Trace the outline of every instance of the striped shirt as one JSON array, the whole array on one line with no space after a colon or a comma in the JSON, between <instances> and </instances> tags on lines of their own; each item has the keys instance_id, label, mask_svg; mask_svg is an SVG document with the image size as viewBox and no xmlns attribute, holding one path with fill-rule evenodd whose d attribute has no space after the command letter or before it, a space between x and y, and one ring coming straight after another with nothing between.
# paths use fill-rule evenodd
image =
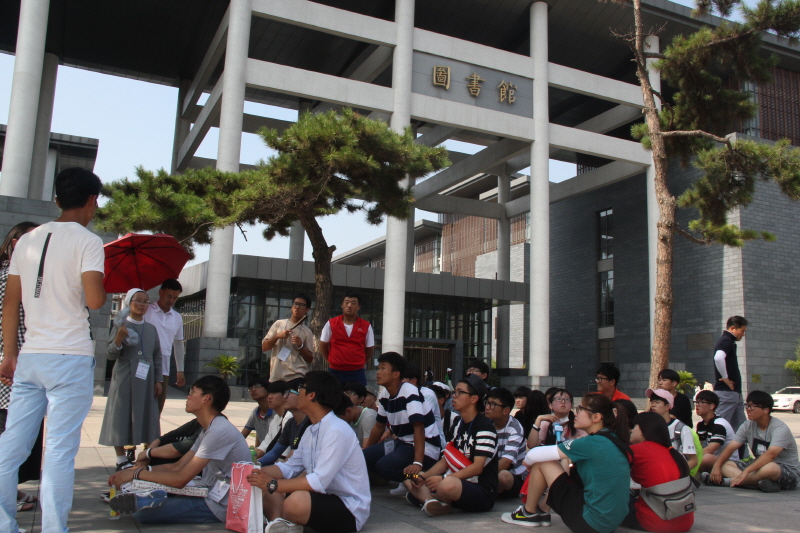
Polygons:
<instances>
[{"instance_id":1,"label":"striped shirt","mask_svg":"<svg viewBox=\"0 0 800 533\"><path fill-rule=\"evenodd\" d=\"M425 402L418 388L409 383L402 383L401 387L396 396L390 397L388 391L384 387L379 396L377 422L390 425L393 434L403 442L414 445L414 432L413 423L422 422L425 428L425 455L436 461L440 459L441 443L439 433L432 410Z\"/></svg>"},{"instance_id":2,"label":"striped shirt","mask_svg":"<svg viewBox=\"0 0 800 533\"><path fill-rule=\"evenodd\" d=\"M507 459L511 461L511 466L508 470L513 474L520 475L525 474L527 470L523 463L527 450L526 441L523 435L523 429L521 423L515 417L509 417L507 424L503 429L497 431L497 455L499 459Z\"/></svg>"},{"instance_id":3,"label":"striped shirt","mask_svg":"<svg viewBox=\"0 0 800 533\"><path fill-rule=\"evenodd\" d=\"M478 413L474 419L467 423L460 419L454 433L453 445L472 461L481 456L488 458L481 473L477 480L478 484L491 491L496 493L498 482L498 461L496 456L497 448L497 435L493 422L482 413Z\"/></svg>"}]
</instances>

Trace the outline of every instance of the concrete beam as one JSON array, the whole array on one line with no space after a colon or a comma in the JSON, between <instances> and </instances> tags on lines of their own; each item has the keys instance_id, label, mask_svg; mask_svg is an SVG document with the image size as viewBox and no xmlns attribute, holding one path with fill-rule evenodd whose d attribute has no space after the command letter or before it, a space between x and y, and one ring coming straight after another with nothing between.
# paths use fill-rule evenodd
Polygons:
<instances>
[{"instance_id":1,"label":"concrete beam","mask_svg":"<svg viewBox=\"0 0 800 533\"><path fill-rule=\"evenodd\" d=\"M415 142L428 147L437 146L449 139L459 131L457 128L449 127L450 126L437 125L426 133L415 139Z\"/></svg>"},{"instance_id":2,"label":"concrete beam","mask_svg":"<svg viewBox=\"0 0 800 533\"><path fill-rule=\"evenodd\" d=\"M266 127L282 131L296 122L294 122L244 113L243 118L243 133L257 133L261 127ZM202 112L204 106L196 105L193 114L196 117ZM219 127L219 116L211 123L211 127ZM194 122L197 120L195 117Z\"/></svg>"},{"instance_id":3,"label":"concrete beam","mask_svg":"<svg viewBox=\"0 0 800 533\"><path fill-rule=\"evenodd\" d=\"M393 56L393 50L388 47L379 47L371 53L351 72L345 72L343 77L354 80L370 83L382 73L387 68L391 65ZM320 102L312 111L316 113L321 113L334 109L338 109L342 106L327 102Z\"/></svg>"},{"instance_id":4,"label":"concrete beam","mask_svg":"<svg viewBox=\"0 0 800 533\"><path fill-rule=\"evenodd\" d=\"M212 91L197 120L189 132L178 153L176 168L180 171L186 168L192 157L204 139L212 124L219 125L220 114L221 110L222 83L223 77L221 77Z\"/></svg>"},{"instance_id":5,"label":"concrete beam","mask_svg":"<svg viewBox=\"0 0 800 533\"><path fill-rule=\"evenodd\" d=\"M375 111L391 112L393 104L393 89L362 82L253 59L248 59L247 74L247 85L254 88L273 91L305 98L330 102L337 104Z\"/></svg>"},{"instance_id":6,"label":"concrete beam","mask_svg":"<svg viewBox=\"0 0 800 533\"><path fill-rule=\"evenodd\" d=\"M253 15L339 36L349 39L389 46L394 46L396 42L396 23L327 6L306 0L253 0Z\"/></svg>"},{"instance_id":7,"label":"concrete beam","mask_svg":"<svg viewBox=\"0 0 800 533\"><path fill-rule=\"evenodd\" d=\"M641 89L638 85L626 83L553 63L549 63L548 68L549 86L580 94L631 106L641 108L643 104Z\"/></svg>"},{"instance_id":8,"label":"concrete beam","mask_svg":"<svg viewBox=\"0 0 800 533\"><path fill-rule=\"evenodd\" d=\"M641 109L636 108L625 105L619 105L592 118L576 126L574 128L599 133L606 133L626 124L628 124L642 117L642 113Z\"/></svg>"},{"instance_id":9,"label":"concrete beam","mask_svg":"<svg viewBox=\"0 0 800 533\"><path fill-rule=\"evenodd\" d=\"M487 202L447 195L435 194L424 198L415 202L415 208L437 213L449 213L478 216L486 218L500 219L505 216L505 209L502 205L492 202Z\"/></svg>"},{"instance_id":10,"label":"concrete beam","mask_svg":"<svg viewBox=\"0 0 800 533\"><path fill-rule=\"evenodd\" d=\"M184 100L181 114L183 118L190 118L189 112L193 110L193 106L196 104L208 83L210 77L222 58L225 52L229 22L230 7L224 15L198 70L191 84Z\"/></svg>"},{"instance_id":11,"label":"concrete beam","mask_svg":"<svg viewBox=\"0 0 800 533\"><path fill-rule=\"evenodd\" d=\"M504 139L459 162L454 164L435 175L420 183L414 187L414 195L418 201L429 196L436 194L458 183L471 176L485 172L508 159L530 149L530 144L525 142L512 139Z\"/></svg>"},{"instance_id":12,"label":"concrete beam","mask_svg":"<svg viewBox=\"0 0 800 533\"><path fill-rule=\"evenodd\" d=\"M622 140L596 133L558 125L551 123L549 128L550 142L550 148L563 149L610 159L625 161L642 165L649 165L651 160L650 153L644 150L639 142Z\"/></svg>"}]
</instances>

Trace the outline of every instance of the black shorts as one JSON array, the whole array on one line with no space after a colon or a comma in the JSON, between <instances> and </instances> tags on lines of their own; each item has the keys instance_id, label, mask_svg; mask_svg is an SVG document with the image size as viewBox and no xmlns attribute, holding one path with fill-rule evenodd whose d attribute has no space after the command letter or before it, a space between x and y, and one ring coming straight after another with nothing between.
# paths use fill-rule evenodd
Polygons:
<instances>
[{"instance_id":1,"label":"black shorts","mask_svg":"<svg viewBox=\"0 0 800 533\"><path fill-rule=\"evenodd\" d=\"M498 498L505 499L511 499L520 497L520 491L524 483L525 477L519 474L512 474L513 478L513 484L511 488L506 491L502 493L498 494Z\"/></svg>"},{"instance_id":2,"label":"black shorts","mask_svg":"<svg viewBox=\"0 0 800 533\"><path fill-rule=\"evenodd\" d=\"M314 492L310 492L311 504L310 514L307 526L319 532L332 533L349 533L357 531L355 518L352 513L348 510L343 501L337 496L329 494L322 494Z\"/></svg>"},{"instance_id":3,"label":"black shorts","mask_svg":"<svg viewBox=\"0 0 800 533\"><path fill-rule=\"evenodd\" d=\"M484 487L477 483L461 480L462 490L461 497L456 501L451 502L453 506L468 512L486 512L492 509L497 496L495 491Z\"/></svg>"},{"instance_id":4,"label":"black shorts","mask_svg":"<svg viewBox=\"0 0 800 533\"><path fill-rule=\"evenodd\" d=\"M584 497L584 488L582 484L575 482L566 472L557 478L550 487L548 492L547 503L562 519L566 526L574 533L599 533L594 529L583 519Z\"/></svg>"}]
</instances>

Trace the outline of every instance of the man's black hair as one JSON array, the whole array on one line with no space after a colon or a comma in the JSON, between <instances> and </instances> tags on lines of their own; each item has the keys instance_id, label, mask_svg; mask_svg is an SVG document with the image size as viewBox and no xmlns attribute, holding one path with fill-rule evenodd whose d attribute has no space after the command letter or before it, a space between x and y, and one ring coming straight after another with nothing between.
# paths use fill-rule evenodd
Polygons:
<instances>
[{"instance_id":1,"label":"man's black hair","mask_svg":"<svg viewBox=\"0 0 800 533\"><path fill-rule=\"evenodd\" d=\"M513 409L515 404L515 400L513 395L508 389L501 387L495 387L497 388L490 389L486 398L498 400L503 406L505 408Z\"/></svg>"},{"instance_id":2,"label":"man's black hair","mask_svg":"<svg viewBox=\"0 0 800 533\"><path fill-rule=\"evenodd\" d=\"M774 400L770 394L766 392L758 390L754 390L747 395L746 402L751 403L758 406L769 410L771 415L774 405Z\"/></svg>"},{"instance_id":3,"label":"man's black hair","mask_svg":"<svg viewBox=\"0 0 800 533\"><path fill-rule=\"evenodd\" d=\"M705 390L701 390L695 397L695 401L704 401L714 405L714 411L719 405L719 396L712 391Z\"/></svg>"},{"instance_id":4,"label":"man's black hair","mask_svg":"<svg viewBox=\"0 0 800 533\"><path fill-rule=\"evenodd\" d=\"M177 279L166 279L161 285L160 289L165 290L174 290L182 293L182 286Z\"/></svg>"},{"instance_id":5,"label":"man's black hair","mask_svg":"<svg viewBox=\"0 0 800 533\"><path fill-rule=\"evenodd\" d=\"M390 365L393 371L399 371L401 380L405 374L407 366L407 360L400 354L396 352L384 352L378 358L378 363L386 363Z\"/></svg>"},{"instance_id":6,"label":"man's black hair","mask_svg":"<svg viewBox=\"0 0 800 533\"><path fill-rule=\"evenodd\" d=\"M287 388L287 383L284 381L273 381L275 382L270 382L267 388L267 392L271 394L274 393L280 393L282 394L286 392Z\"/></svg>"},{"instance_id":7,"label":"man's black hair","mask_svg":"<svg viewBox=\"0 0 800 533\"><path fill-rule=\"evenodd\" d=\"M347 291L344 296L343 300L346 298L357 299L359 306L361 306L362 302L362 298L361 294L355 291Z\"/></svg>"},{"instance_id":8,"label":"man's black hair","mask_svg":"<svg viewBox=\"0 0 800 533\"><path fill-rule=\"evenodd\" d=\"M311 297L304 293L299 293L293 297L293 301L297 299L301 299L305 301L306 305L306 309L310 309L312 302Z\"/></svg>"},{"instance_id":9,"label":"man's black hair","mask_svg":"<svg viewBox=\"0 0 800 533\"><path fill-rule=\"evenodd\" d=\"M429 387L435 394L438 400L439 399L444 399L446 400L449 394L449 391L447 391L441 387L437 385L434 384Z\"/></svg>"},{"instance_id":10,"label":"man's black hair","mask_svg":"<svg viewBox=\"0 0 800 533\"><path fill-rule=\"evenodd\" d=\"M482 373L487 375L487 379L490 372L490 369L488 365L485 361L481 359L476 358L469 361L467 368L476 368Z\"/></svg>"},{"instance_id":11,"label":"man's black hair","mask_svg":"<svg viewBox=\"0 0 800 533\"><path fill-rule=\"evenodd\" d=\"M336 410L339 406L344 396L340 382L331 373L324 371L311 371L306 376L305 382L306 394L315 393L314 401L332 410Z\"/></svg>"},{"instance_id":12,"label":"man's black hair","mask_svg":"<svg viewBox=\"0 0 800 533\"><path fill-rule=\"evenodd\" d=\"M286 390L294 391L298 391L299 386L305 384L306 377L300 377L286 382Z\"/></svg>"},{"instance_id":13,"label":"man's black hair","mask_svg":"<svg viewBox=\"0 0 800 533\"><path fill-rule=\"evenodd\" d=\"M343 419L346 414L347 409L355 406L352 401L347 395L343 394L339 406L334 410L334 414L338 417Z\"/></svg>"},{"instance_id":14,"label":"man's black hair","mask_svg":"<svg viewBox=\"0 0 800 533\"><path fill-rule=\"evenodd\" d=\"M680 377L677 371L670 369L664 369L660 371L658 376L659 378L671 381L678 383L680 382Z\"/></svg>"},{"instance_id":15,"label":"man's black hair","mask_svg":"<svg viewBox=\"0 0 800 533\"><path fill-rule=\"evenodd\" d=\"M735 315L728 318L726 325L726 329L730 329L730 328L734 327L738 329L744 327L748 326L748 322L743 316Z\"/></svg>"},{"instance_id":16,"label":"man's black hair","mask_svg":"<svg viewBox=\"0 0 800 533\"><path fill-rule=\"evenodd\" d=\"M230 399L230 389L228 385L220 376L214 375L206 375L195 381L192 387L200 390L204 394L208 394L212 396L212 408L221 414L226 407Z\"/></svg>"},{"instance_id":17,"label":"man's black hair","mask_svg":"<svg viewBox=\"0 0 800 533\"><path fill-rule=\"evenodd\" d=\"M614 380L615 387L619 386L620 373L619 369L615 366L611 364L603 364L596 370L596 375L600 375L604 376L610 380Z\"/></svg>"},{"instance_id":18,"label":"man's black hair","mask_svg":"<svg viewBox=\"0 0 800 533\"><path fill-rule=\"evenodd\" d=\"M255 385L260 385L266 389L268 389L270 384L267 376L257 376L257 377L251 378L248 383L248 387L252 387Z\"/></svg>"},{"instance_id":19,"label":"man's black hair","mask_svg":"<svg viewBox=\"0 0 800 533\"><path fill-rule=\"evenodd\" d=\"M61 208L63 211L84 207L90 196L99 196L102 188L102 184L98 176L88 170L77 167L72 167L64 170L59 173L55 180L55 185L56 197Z\"/></svg>"},{"instance_id":20,"label":"man's black hair","mask_svg":"<svg viewBox=\"0 0 800 533\"><path fill-rule=\"evenodd\" d=\"M519 397L527 398L530 393L532 389L526 386L519 386L514 390L513 394L514 398L521 398Z\"/></svg>"},{"instance_id":21,"label":"man's black hair","mask_svg":"<svg viewBox=\"0 0 800 533\"><path fill-rule=\"evenodd\" d=\"M406 370L402 374L403 379L416 379L416 385L418 388L424 385L422 378L421 370L418 365L414 363L409 361L406 366Z\"/></svg>"},{"instance_id":22,"label":"man's black hair","mask_svg":"<svg viewBox=\"0 0 800 533\"><path fill-rule=\"evenodd\" d=\"M354 381L346 383L343 388L343 392L353 392L356 396L360 398L364 398L367 396L368 392L366 388L362 383Z\"/></svg>"}]
</instances>

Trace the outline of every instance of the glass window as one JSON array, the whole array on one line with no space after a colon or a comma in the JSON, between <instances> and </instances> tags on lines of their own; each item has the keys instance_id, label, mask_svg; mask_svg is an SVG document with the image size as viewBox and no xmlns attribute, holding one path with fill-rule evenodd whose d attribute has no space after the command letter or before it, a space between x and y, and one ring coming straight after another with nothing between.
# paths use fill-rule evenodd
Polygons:
<instances>
[{"instance_id":1,"label":"glass window","mask_svg":"<svg viewBox=\"0 0 800 533\"><path fill-rule=\"evenodd\" d=\"M599 251L598 260L608 259L613 257L613 226L612 222L613 214L613 209L609 208L598 213L598 243Z\"/></svg>"},{"instance_id":2,"label":"glass window","mask_svg":"<svg viewBox=\"0 0 800 533\"><path fill-rule=\"evenodd\" d=\"M614 272L611 270L604 272L598 273L599 286L598 290L599 298L599 308L598 327L614 326L614 308L613 285L613 278Z\"/></svg>"},{"instance_id":3,"label":"glass window","mask_svg":"<svg viewBox=\"0 0 800 533\"><path fill-rule=\"evenodd\" d=\"M614 363L614 339L605 339L598 342L599 363Z\"/></svg>"}]
</instances>

